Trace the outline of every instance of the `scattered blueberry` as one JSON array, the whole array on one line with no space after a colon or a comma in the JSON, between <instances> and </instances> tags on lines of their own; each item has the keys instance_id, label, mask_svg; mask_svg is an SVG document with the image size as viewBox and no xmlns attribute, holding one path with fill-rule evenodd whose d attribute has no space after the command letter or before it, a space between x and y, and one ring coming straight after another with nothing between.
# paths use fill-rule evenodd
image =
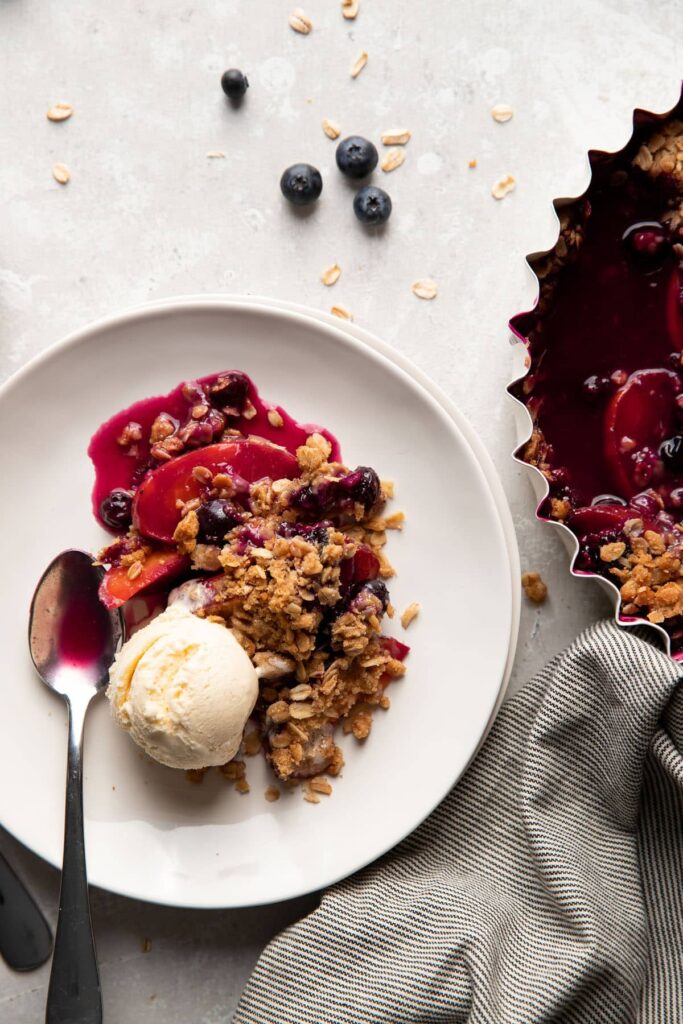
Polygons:
<instances>
[{"instance_id":1,"label":"scattered blueberry","mask_svg":"<svg viewBox=\"0 0 683 1024\"><path fill-rule=\"evenodd\" d=\"M200 506L197 512L200 531L200 539L204 542L210 544L222 544L227 533L236 526L243 522L243 515L237 507L229 501L221 499L217 499Z\"/></svg>"},{"instance_id":2,"label":"scattered blueberry","mask_svg":"<svg viewBox=\"0 0 683 1024\"><path fill-rule=\"evenodd\" d=\"M317 169L308 164L300 163L291 166L284 171L280 181L280 185L283 196L295 205L307 205L317 200L321 193L323 185L320 173Z\"/></svg>"},{"instance_id":3,"label":"scattered blueberry","mask_svg":"<svg viewBox=\"0 0 683 1024\"><path fill-rule=\"evenodd\" d=\"M683 435L677 434L666 440L662 443L659 450L659 454L666 466L671 470L675 472L679 472L683 471Z\"/></svg>"},{"instance_id":4,"label":"scattered blueberry","mask_svg":"<svg viewBox=\"0 0 683 1024\"><path fill-rule=\"evenodd\" d=\"M366 177L374 170L378 162L378 151L372 142L360 136L350 136L340 142L336 150L336 162L340 171L351 178L358 179Z\"/></svg>"},{"instance_id":5,"label":"scattered blueberry","mask_svg":"<svg viewBox=\"0 0 683 1024\"><path fill-rule=\"evenodd\" d=\"M234 67L225 71L221 78L221 85L225 95L234 100L239 99L244 96L249 86L248 78L239 70Z\"/></svg>"},{"instance_id":6,"label":"scattered blueberry","mask_svg":"<svg viewBox=\"0 0 683 1024\"><path fill-rule=\"evenodd\" d=\"M115 529L127 529L132 523L132 492L121 489L114 489L102 502L100 506L100 516L105 524Z\"/></svg>"},{"instance_id":7,"label":"scattered blueberry","mask_svg":"<svg viewBox=\"0 0 683 1024\"><path fill-rule=\"evenodd\" d=\"M392 202L388 194L383 189L370 185L361 189L355 196L353 206L356 217L362 222L369 225L379 225L384 223L389 219L392 209Z\"/></svg>"},{"instance_id":8,"label":"scattered blueberry","mask_svg":"<svg viewBox=\"0 0 683 1024\"><path fill-rule=\"evenodd\" d=\"M634 263L646 272L654 272L662 266L669 250L669 241L666 229L660 222L636 222L623 233L622 240L628 253Z\"/></svg>"}]
</instances>

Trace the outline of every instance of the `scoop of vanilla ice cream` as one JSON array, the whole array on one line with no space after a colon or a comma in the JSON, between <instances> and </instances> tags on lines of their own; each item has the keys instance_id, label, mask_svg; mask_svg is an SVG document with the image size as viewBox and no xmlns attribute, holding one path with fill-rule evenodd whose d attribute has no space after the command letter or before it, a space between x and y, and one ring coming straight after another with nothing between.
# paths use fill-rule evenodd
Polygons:
<instances>
[{"instance_id":1,"label":"scoop of vanilla ice cream","mask_svg":"<svg viewBox=\"0 0 683 1024\"><path fill-rule=\"evenodd\" d=\"M235 757L241 742L244 728L257 698L258 684L256 672L248 656L229 629L217 623L198 618L182 605L173 605L130 638L123 646L111 668L107 693L115 719L151 757L167 766L184 769L195 769L223 764Z\"/></svg>"}]
</instances>

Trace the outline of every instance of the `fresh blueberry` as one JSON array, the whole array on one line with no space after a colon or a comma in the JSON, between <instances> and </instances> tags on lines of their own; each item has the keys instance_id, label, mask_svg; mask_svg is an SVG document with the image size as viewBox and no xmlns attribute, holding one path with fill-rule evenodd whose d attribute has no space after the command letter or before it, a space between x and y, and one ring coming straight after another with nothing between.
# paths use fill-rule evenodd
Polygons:
<instances>
[{"instance_id":1,"label":"fresh blueberry","mask_svg":"<svg viewBox=\"0 0 683 1024\"><path fill-rule=\"evenodd\" d=\"M363 223L371 225L379 225L384 223L389 219L392 209L392 200L383 189L370 185L361 189L355 196L353 206L356 217Z\"/></svg>"},{"instance_id":2,"label":"fresh blueberry","mask_svg":"<svg viewBox=\"0 0 683 1024\"><path fill-rule=\"evenodd\" d=\"M374 170L378 162L378 151L372 142L360 136L350 136L340 142L336 150L336 160L339 170L349 177L356 179L364 178Z\"/></svg>"},{"instance_id":3,"label":"fresh blueberry","mask_svg":"<svg viewBox=\"0 0 683 1024\"><path fill-rule=\"evenodd\" d=\"M680 473L683 469L683 435L678 434L673 436L662 443L659 450L659 454L666 466L674 472Z\"/></svg>"},{"instance_id":4,"label":"fresh blueberry","mask_svg":"<svg viewBox=\"0 0 683 1024\"><path fill-rule=\"evenodd\" d=\"M321 193L323 185L320 173L317 169L308 164L300 163L291 166L284 171L280 181L280 185L283 196L295 205L307 205L317 200Z\"/></svg>"},{"instance_id":5,"label":"fresh blueberry","mask_svg":"<svg viewBox=\"0 0 683 1024\"><path fill-rule=\"evenodd\" d=\"M114 489L108 496L104 498L100 506L100 515L103 522L114 529L126 529L132 524L132 492L122 489Z\"/></svg>"},{"instance_id":6,"label":"fresh blueberry","mask_svg":"<svg viewBox=\"0 0 683 1024\"><path fill-rule=\"evenodd\" d=\"M232 502L218 498L200 506L196 513L199 523L200 532L199 536L202 541L209 544L222 544L227 533L236 526L242 523L244 518L240 510Z\"/></svg>"},{"instance_id":7,"label":"fresh blueberry","mask_svg":"<svg viewBox=\"0 0 683 1024\"><path fill-rule=\"evenodd\" d=\"M239 70L234 67L225 71L221 78L221 86L226 96L233 100L242 98L245 94L249 86L248 78Z\"/></svg>"}]
</instances>

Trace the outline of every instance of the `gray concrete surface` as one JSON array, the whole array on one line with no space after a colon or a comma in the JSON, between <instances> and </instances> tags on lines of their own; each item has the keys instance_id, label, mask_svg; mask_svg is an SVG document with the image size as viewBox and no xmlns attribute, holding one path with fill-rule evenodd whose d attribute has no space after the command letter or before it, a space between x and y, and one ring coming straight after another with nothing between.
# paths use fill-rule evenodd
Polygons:
<instances>
[{"instance_id":1,"label":"gray concrete surface","mask_svg":"<svg viewBox=\"0 0 683 1024\"><path fill-rule=\"evenodd\" d=\"M499 468L513 510L524 566L542 571L551 595L542 609L524 606L514 681L516 687L607 607L591 586L569 578L561 544L533 520L530 486L508 456L514 442L511 409L503 391L513 364L505 327L508 316L532 303L534 288L523 254L552 245L556 228L549 201L555 196L576 194L585 186L587 148L617 148L628 138L632 108L669 109L677 98L681 73L680 6L673 0L577 0L572 5L524 0L479 4L455 0L363 0L357 21L343 21L337 0L299 0L316 25L309 36L296 35L286 23L296 0L191 0L46 3L39 0L3 0L0 4L0 377L5 378L45 346L90 320L148 299L193 292L266 294L327 309L334 300L351 308L358 322L388 340L436 378L477 428ZM108 1024L162 1021L166 1024L221 1024L228 1021L249 971L267 939L314 904L314 899L254 911L194 913L147 906L95 891L92 898ZM375 140L387 128L407 125L413 132L404 166L380 179L394 197L395 214L383 235L370 238L352 218L350 190L334 170L334 146L320 130L324 116ZM20 1024L42 1021L48 970L15 976L0 963L0 1020ZM295 217L281 199L277 185L283 167L300 159L316 163L325 177L324 198L309 217ZM2 833L0 847L20 869L54 922L58 890L58 874ZM248 71L252 87L240 111L228 108L219 89L220 72L234 64ZM435 302L421 302L411 294L411 282L420 276L432 276L441 288ZM494 180L509 172L517 177L517 190L501 203L489 194ZM48 123L45 110L59 99L74 104L74 117L62 124ZM330 291L318 281L323 267L336 260L344 271ZM501 101L515 108L512 122L494 124L489 109ZM68 187L57 185L49 169L59 160L72 170ZM370 58L359 79L351 81L348 69L363 48ZM206 158L218 149L226 159Z\"/></svg>"}]
</instances>

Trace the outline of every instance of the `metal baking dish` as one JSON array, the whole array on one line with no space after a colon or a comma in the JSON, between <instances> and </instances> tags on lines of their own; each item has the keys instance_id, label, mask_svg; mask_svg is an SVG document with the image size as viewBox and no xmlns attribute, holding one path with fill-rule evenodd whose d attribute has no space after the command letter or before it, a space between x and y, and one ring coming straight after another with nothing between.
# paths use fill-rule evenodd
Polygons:
<instances>
[{"instance_id":1,"label":"metal baking dish","mask_svg":"<svg viewBox=\"0 0 683 1024\"><path fill-rule=\"evenodd\" d=\"M526 462L522 456L525 445L530 439L533 426L531 417L524 403L517 398L512 389L529 373L530 359L526 351L526 340L521 330L520 323L529 311L517 313L508 323L519 358L521 371L508 386L508 393L514 404L517 446L513 452L513 459L526 470L536 498L536 518L558 532L568 552L570 560L569 568L572 576L592 579L608 594L614 609L614 617L617 624L624 627L645 626L657 634L665 651L671 656L671 643L669 635L664 628L643 618L623 615L621 611L621 597L616 585L602 575L574 568L579 550L579 543L575 534L561 522L542 515L540 509L549 492L549 486L545 477L536 466ZM672 109L661 115L640 109L634 110L631 135L624 146L613 152L590 150L587 155L590 172L589 182L583 193L573 198L554 199L553 205L558 226L558 238L560 222L559 213L563 208L578 202L586 195L592 180L593 169L598 162L624 152L632 142L635 133L645 127L654 126L677 114L683 120L683 88L681 98ZM525 260L534 274L539 290L540 281L535 269L541 261L553 251L554 245L550 249L528 255ZM683 650L674 655L675 660L683 661ZM533 309L538 302L538 290Z\"/></svg>"}]
</instances>

